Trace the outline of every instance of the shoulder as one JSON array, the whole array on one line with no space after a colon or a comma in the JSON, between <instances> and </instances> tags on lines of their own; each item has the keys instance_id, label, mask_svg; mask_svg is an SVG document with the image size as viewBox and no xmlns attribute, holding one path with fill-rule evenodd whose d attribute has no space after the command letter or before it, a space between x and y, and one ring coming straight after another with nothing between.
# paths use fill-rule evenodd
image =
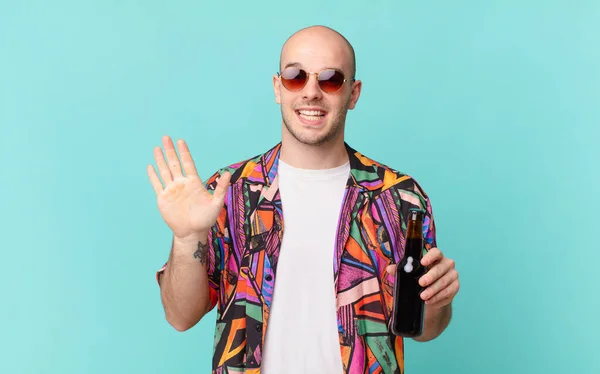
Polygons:
<instances>
[{"instance_id":1,"label":"shoulder","mask_svg":"<svg viewBox=\"0 0 600 374\"><path fill-rule=\"evenodd\" d=\"M419 181L413 175L394 167L364 155L356 152L355 155L359 165L354 172L358 183L371 192L371 198L376 200L382 197L393 198L397 204L406 203L412 207L417 207L425 210L429 209L429 196Z\"/></svg>"},{"instance_id":2,"label":"shoulder","mask_svg":"<svg viewBox=\"0 0 600 374\"><path fill-rule=\"evenodd\" d=\"M425 214L423 225L426 240L429 247L437 245L436 230L433 215L433 211L430 198L423 187L412 175L371 159L363 156L361 163L369 168L372 176L376 175L376 183L371 184L371 199L373 206L384 211L397 211L402 219L406 220L409 210L415 208L423 210Z\"/></svg>"},{"instance_id":3,"label":"shoulder","mask_svg":"<svg viewBox=\"0 0 600 374\"><path fill-rule=\"evenodd\" d=\"M265 176L264 166L265 164L265 160L268 160L276 147L266 152L261 153L226 166L222 167L216 171L207 179L205 183L209 189L214 189L221 175L228 171L231 174L230 185L242 182L255 182L260 183L264 182Z\"/></svg>"}]
</instances>

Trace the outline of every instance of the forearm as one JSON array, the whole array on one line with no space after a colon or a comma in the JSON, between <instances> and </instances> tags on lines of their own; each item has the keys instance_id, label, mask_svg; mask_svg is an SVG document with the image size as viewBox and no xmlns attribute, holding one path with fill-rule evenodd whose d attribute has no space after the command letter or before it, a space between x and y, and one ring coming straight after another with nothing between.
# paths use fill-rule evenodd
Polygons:
<instances>
[{"instance_id":1,"label":"forearm","mask_svg":"<svg viewBox=\"0 0 600 374\"><path fill-rule=\"evenodd\" d=\"M424 327L423 332L419 337L414 338L415 341L424 342L432 340L436 338L445 330L449 323L452 315L452 304L447 304L446 306L440 307L425 305Z\"/></svg>"},{"instance_id":2,"label":"forearm","mask_svg":"<svg viewBox=\"0 0 600 374\"><path fill-rule=\"evenodd\" d=\"M174 239L170 255L164 272L160 279L161 297L167 321L178 331L183 331L192 327L207 313L210 303L207 269L207 234L184 239Z\"/></svg>"}]
</instances>

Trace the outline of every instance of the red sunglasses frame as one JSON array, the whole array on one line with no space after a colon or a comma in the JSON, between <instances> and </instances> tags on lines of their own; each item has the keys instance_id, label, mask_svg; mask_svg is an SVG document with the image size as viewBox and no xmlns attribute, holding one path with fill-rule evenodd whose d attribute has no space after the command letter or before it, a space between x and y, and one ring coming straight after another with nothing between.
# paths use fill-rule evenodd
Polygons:
<instances>
[{"instance_id":1,"label":"red sunglasses frame","mask_svg":"<svg viewBox=\"0 0 600 374\"><path fill-rule=\"evenodd\" d=\"M323 92L330 93L335 93L339 91L343 86L346 82L355 80L354 78L350 79L347 79L342 71L335 69L331 68L327 68L322 70L318 72L309 72L303 69L298 67L291 66L286 68L282 71L277 73L278 78L279 78L282 85L289 91L293 92L297 92L301 90L305 87L309 80L311 75L315 75L320 88ZM282 77L283 72L289 69L296 69L300 72L304 72L306 74L306 78L301 86L297 89L289 89L284 82L285 78ZM322 82L327 82L327 80L320 80L319 77L325 72L332 72L341 74L343 78L342 82L339 87L335 90L325 90L322 85Z\"/></svg>"}]
</instances>

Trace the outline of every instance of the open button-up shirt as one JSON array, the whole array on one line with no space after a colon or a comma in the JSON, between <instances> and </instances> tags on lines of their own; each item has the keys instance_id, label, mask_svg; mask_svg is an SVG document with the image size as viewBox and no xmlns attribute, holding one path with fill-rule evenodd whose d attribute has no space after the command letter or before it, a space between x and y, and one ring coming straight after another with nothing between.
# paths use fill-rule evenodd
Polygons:
<instances>
[{"instance_id":1,"label":"open button-up shirt","mask_svg":"<svg viewBox=\"0 0 600 374\"><path fill-rule=\"evenodd\" d=\"M393 275L386 273L387 265L399 262L403 256L408 213L411 208L419 208L425 211L423 230L426 249L436 246L435 228L430 201L420 185L412 178L364 156L344 143L350 159L351 170L345 189L343 203L337 229L333 266L337 305L337 321L341 357L345 374L372 373L404 373L404 351L403 338L390 334L389 329L393 300ZM211 308L217 307L217 312L212 369L214 373L260 373L262 353L274 286L277 278L277 262L285 226L277 174L281 142L265 153L219 170L205 182L209 191L214 191L219 175L228 170L232 177L221 213L209 234L208 276ZM166 265L156 274L159 278Z\"/></svg>"}]
</instances>

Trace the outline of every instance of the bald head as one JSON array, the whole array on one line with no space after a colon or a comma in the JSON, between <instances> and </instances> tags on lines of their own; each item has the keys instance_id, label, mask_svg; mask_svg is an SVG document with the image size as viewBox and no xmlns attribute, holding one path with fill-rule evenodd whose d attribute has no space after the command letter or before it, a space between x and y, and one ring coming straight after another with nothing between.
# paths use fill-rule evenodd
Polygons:
<instances>
[{"instance_id":1,"label":"bald head","mask_svg":"<svg viewBox=\"0 0 600 374\"><path fill-rule=\"evenodd\" d=\"M302 144L314 147L336 145L343 149L345 124L347 112L355 108L361 91L362 81L355 79L356 66L354 50L348 40L338 32L326 26L311 26L298 31L288 38L282 48L280 58L280 73L272 75L276 103L281 107L283 127L282 140L293 153L294 145ZM296 150L302 159L302 153L307 151L305 147ZM331 74L331 70L335 70L337 74ZM340 73L345 77L341 81ZM314 72L318 77L312 78Z\"/></svg>"},{"instance_id":2,"label":"bald head","mask_svg":"<svg viewBox=\"0 0 600 374\"><path fill-rule=\"evenodd\" d=\"M280 71L284 68L285 64L299 61L293 61L297 55L310 56L321 60L336 58L349 74L349 78L354 79L356 72L356 62L354 49L349 41L340 33L328 27L319 25L304 28L294 33L287 39L282 48L280 56Z\"/></svg>"}]
</instances>

